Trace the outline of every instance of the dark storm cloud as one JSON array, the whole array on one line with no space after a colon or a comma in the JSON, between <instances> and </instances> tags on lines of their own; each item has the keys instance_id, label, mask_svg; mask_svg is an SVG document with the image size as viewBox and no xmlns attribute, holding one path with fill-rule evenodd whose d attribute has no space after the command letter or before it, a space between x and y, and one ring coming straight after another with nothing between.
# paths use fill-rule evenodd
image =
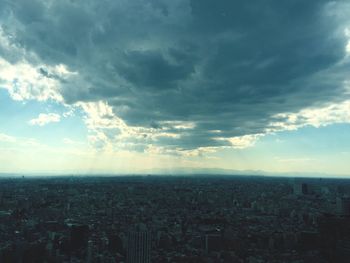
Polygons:
<instances>
[{"instance_id":1,"label":"dark storm cloud","mask_svg":"<svg viewBox=\"0 0 350 263\"><path fill-rule=\"evenodd\" d=\"M118 73L128 81L135 86L145 88L150 87L156 89L167 89L176 87L176 81L186 79L193 72L193 68L190 64L182 63L179 65L169 63L160 52L148 51L141 52L139 51L131 51L124 55L123 58L125 65L121 65Z\"/></svg>"},{"instance_id":2,"label":"dark storm cloud","mask_svg":"<svg viewBox=\"0 0 350 263\"><path fill-rule=\"evenodd\" d=\"M62 82L62 94L67 102L107 100L115 113L130 125L161 128L164 121L186 121L195 123L197 127L185 131L179 130L172 131L182 134L182 139L158 139L159 144L181 147L185 149L203 146L218 146L225 142L212 139L218 135L212 130L221 130L220 136L227 137L261 133L267 128L274 115L283 112L294 112L307 107L345 99L343 84L349 67L344 63L346 40L343 33L346 15L336 15L344 1L310 0L280 1L270 0L242 1L224 0L217 1L207 0L140 0L38 1L17 0L13 1L0 1L2 23L4 32L13 35L13 42L38 55L43 62L49 65L65 64L78 75ZM42 74L50 74L42 68Z\"/></svg>"}]
</instances>

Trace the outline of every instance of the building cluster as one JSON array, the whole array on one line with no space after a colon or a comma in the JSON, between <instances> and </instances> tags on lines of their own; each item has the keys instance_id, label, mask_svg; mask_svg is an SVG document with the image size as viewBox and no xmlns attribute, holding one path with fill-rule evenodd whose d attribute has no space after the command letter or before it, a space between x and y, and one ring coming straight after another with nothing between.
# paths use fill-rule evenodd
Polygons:
<instances>
[{"instance_id":1,"label":"building cluster","mask_svg":"<svg viewBox=\"0 0 350 263\"><path fill-rule=\"evenodd\" d=\"M300 179L265 177L235 176L141 176L118 177L72 177L34 178L0 178L0 262L29 263L59 263L63 262L112 263L120 262L131 263L194 262L219 263L312 262L350 262L350 182L344 179Z\"/></svg>"}]
</instances>

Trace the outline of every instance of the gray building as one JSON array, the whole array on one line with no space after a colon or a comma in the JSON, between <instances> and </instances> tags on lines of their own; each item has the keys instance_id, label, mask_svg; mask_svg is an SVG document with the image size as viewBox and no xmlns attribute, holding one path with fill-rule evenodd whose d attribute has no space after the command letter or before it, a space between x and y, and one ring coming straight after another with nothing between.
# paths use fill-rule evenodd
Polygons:
<instances>
[{"instance_id":1,"label":"gray building","mask_svg":"<svg viewBox=\"0 0 350 263\"><path fill-rule=\"evenodd\" d=\"M127 263L149 263L150 261L151 243L151 234L144 225L141 224L137 226L133 230L129 231L127 238Z\"/></svg>"},{"instance_id":2,"label":"gray building","mask_svg":"<svg viewBox=\"0 0 350 263\"><path fill-rule=\"evenodd\" d=\"M345 216L349 216L350 214L350 198L348 197L337 197L336 202L336 206L337 214L340 215Z\"/></svg>"}]
</instances>

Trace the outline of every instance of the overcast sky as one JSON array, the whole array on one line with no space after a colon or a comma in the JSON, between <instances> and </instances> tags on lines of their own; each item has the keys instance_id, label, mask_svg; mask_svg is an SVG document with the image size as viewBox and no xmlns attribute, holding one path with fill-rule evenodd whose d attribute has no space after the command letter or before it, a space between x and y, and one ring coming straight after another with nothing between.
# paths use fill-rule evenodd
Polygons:
<instances>
[{"instance_id":1,"label":"overcast sky","mask_svg":"<svg viewBox=\"0 0 350 263\"><path fill-rule=\"evenodd\" d=\"M131 173L142 170L189 168L218 168L275 172L322 172L332 174L350 174L350 23L350 5L349 1L303 0L280 1L276 0L61 0L0 0L0 172L94 172Z\"/></svg>"}]
</instances>

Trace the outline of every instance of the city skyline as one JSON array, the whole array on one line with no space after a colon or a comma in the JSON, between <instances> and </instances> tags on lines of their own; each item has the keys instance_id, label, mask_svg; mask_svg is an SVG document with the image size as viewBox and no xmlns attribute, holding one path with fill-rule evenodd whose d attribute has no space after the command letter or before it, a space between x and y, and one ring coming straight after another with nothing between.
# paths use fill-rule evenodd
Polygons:
<instances>
[{"instance_id":1,"label":"city skyline","mask_svg":"<svg viewBox=\"0 0 350 263\"><path fill-rule=\"evenodd\" d=\"M278 1L238 1L182 0L178 1L146 0L123 1L97 0L82 1L0 0L0 173L69 173L90 174L101 173L121 174L171 172L183 170L187 172L212 169L243 171L260 171L272 174L302 173L307 174L350 175L350 79L350 4L345 1L296 1L285 3Z\"/></svg>"}]
</instances>

